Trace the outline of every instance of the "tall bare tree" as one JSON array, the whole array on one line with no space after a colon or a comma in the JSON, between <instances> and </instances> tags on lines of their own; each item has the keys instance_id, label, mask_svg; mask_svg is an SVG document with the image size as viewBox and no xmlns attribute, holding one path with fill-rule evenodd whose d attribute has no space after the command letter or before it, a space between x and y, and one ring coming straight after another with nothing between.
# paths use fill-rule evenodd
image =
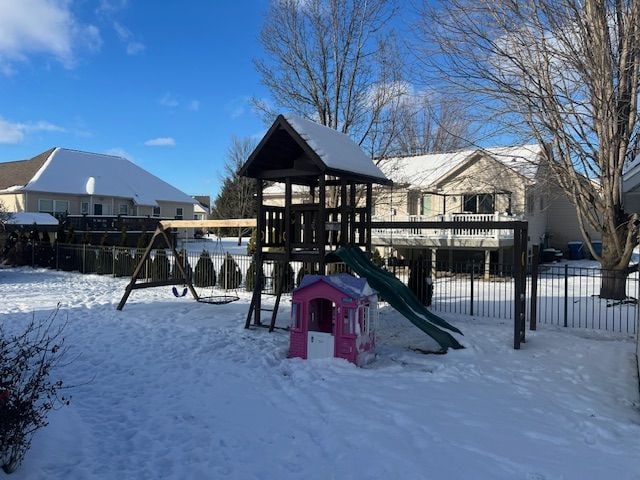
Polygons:
<instances>
[{"instance_id":1,"label":"tall bare tree","mask_svg":"<svg viewBox=\"0 0 640 480\"><path fill-rule=\"evenodd\" d=\"M224 167L224 172L221 176L222 187L214 202L211 215L212 219L249 218L255 217L256 213L255 198L255 181L246 177L239 176L238 172L255 147L256 143L252 138L248 137L241 138L232 136ZM244 228L238 228L237 232L238 238L238 245L241 245L242 236L244 232Z\"/></svg>"},{"instance_id":2,"label":"tall bare tree","mask_svg":"<svg viewBox=\"0 0 640 480\"><path fill-rule=\"evenodd\" d=\"M272 0L260 37L266 56L254 62L264 84L270 91L276 108L284 108L349 135L373 156L382 157L392 143L396 132L394 107L406 90L403 80L403 67L396 40L390 23L396 12L395 0ZM264 102L256 101L258 107L271 116L275 112Z\"/></svg>"},{"instance_id":3,"label":"tall bare tree","mask_svg":"<svg viewBox=\"0 0 640 480\"><path fill-rule=\"evenodd\" d=\"M444 98L435 94L428 95L424 94L414 95L408 95L398 106L397 121L398 125L394 152L400 155L420 155L430 153L439 153L450 152L470 147L474 136L470 119L465 112L464 106L454 99Z\"/></svg>"},{"instance_id":4,"label":"tall bare tree","mask_svg":"<svg viewBox=\"0 0 640 480\"><path fill-rule=\"evenodd\" d=\"M603 280L601 295L607 298L624 298L629 261L638 236L637 215L628 215L623 209L620 189L624 166L638 155L638 95L640 59L640 0L444 0L425 2L420 28L424 42L420 58L427 60L425 71L436 72L452 95L465 95L476 103L476 111L484 120L546 145L545 166L575 205L582 234L593 256L607 269L614 272ZM603 250L601 255L592 248L590 228L602 234Z\"/></svg>"}]
</instances>

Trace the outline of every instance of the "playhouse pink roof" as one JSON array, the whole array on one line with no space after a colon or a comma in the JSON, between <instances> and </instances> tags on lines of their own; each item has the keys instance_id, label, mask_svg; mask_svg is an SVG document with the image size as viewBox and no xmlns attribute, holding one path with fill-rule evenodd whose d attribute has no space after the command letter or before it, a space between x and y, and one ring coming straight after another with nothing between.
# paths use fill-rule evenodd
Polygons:
<instances>
[{"instance_id":1,"label":"playhouse pink roof","mask_svg":"<svg viewBox=\"0 0 640 480\"><path fill-rule=\"evenodd\" d=\"M341 273L327 276L321 275L305 275L302 280L299 286L296 290L300 290L319 282L325 283L335 288L345 294L355 298L367 297L376 293L368 284L366 279L355 277L346 273Z\"/></svg>"}]
</instances>

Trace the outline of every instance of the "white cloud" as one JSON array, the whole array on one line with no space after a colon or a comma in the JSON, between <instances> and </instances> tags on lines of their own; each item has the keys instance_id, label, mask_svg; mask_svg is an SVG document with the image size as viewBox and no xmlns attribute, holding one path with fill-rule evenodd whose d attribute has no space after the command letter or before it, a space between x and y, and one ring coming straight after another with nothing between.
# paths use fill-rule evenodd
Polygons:
<instances>
[{"instance_id":1,"label":"white cloud","mask_svg":"<svg viewBox=\"0 0 640 480\"><path fill-rule=\"evenodd\" d=\"M46 121L40 121L27 123L11 122L0 117L0 144L15 144L20 143L24 140L26 135L37 132L66 132L64 128Z\"/></svg>"},{"instance_id":2,"label":"white cloud","mask_svg":"<svg viewBox=\"0 0 640 480\"><path fill-rule=\"evenodd\" d=\"M159 103L162 106L172 108L179 106L179 103L177 99L169 92L167 92L160 98Z\"/></svg>"},{"instance_id":3,"label":"white cloud","mask_svg":"<svg viewBox=\"0 0 640 480\"><path fill-rule=\"evenodd\" d=\"M146 51L146 46L142 43L140 42L135 41L128 43L126 47L126 53L129 55L136 55L143 52L145 49Z\"/></svg>"},{"instance_id":4,"label":"white cloud","mask_svg":"<svg viewBox=\"0 0 640 480\"><path fill-rule=\"evenodd\" d=\"M226 104L225 109L229 115L232 119L236 119L243 116L246 113L251 110L249 103L251 99L249 96L242 96L233 99Z\"/></svg>"},{"instance_id":5,"label":"white cloud","mask_svg":"<svg viewBox=\"0 0 640 480\"><path fill-rule=\"evenodd\" d=\"M134 157L128 152L124 149L120 147L113 147L115 148L108 149L104 152L105 154L110 155L116 156L124 158L133 162L134 161Z\"/></svg>"},{"instance_id":6,"label":"white cloud","mask_svg":"<svg viewBox=\"0 0 640 480\"><path fill-rule=\"evenodd\" d=\"M189 104L187 108L191 111L198 111L200 108L200 102L197 100L192 100Z\"/></svg>"},{"instance_id":7,"label":"white cloud","mask_svg":"<svg viewBox=\"0 0 640 480\"><path fill-rule=\"evenodd\" d=\"M151 139L144 142L144 145L149 146L175 146L176 143L173 137L159 137L157 138Z\"/></svg>"},{"instance_id":8,"label":"white cloud","mask_svg":"<svg viewBox=\"0 0 640 480\"><path fill-rule=\"evenodd\" d=\"M100 49L101 41L99 30L93 25L80 23L70 10L71 2L63 0L32 0L10 1L0 1L0 70L5 74L16 72L13 64L28 61L30 55L39 54L52 55L67 68L71 68L75 65L78 51L83 49L93 51Z\"/></svg>"},{"instance_id":9,"label":"white cloud","mask_svg":"<svg viewBox=\"0 0 640 480\"><path fill-rule=\"evenodd\" d=\"M126 8L128 4L128 0L100 0L98 8L96 10L96 14L110 16Z\"/></svg>"},{"instance_id":10,"label":"white cloud","mask_svg":"<svg viewBox=\"0 0 640 480\"><path fill-rule=\"evenodd\" d=\"M127 28L121 24L114 21L113 23L113 27L120 41L126 45L126 53L129 55L136 55L143 52L147 48L144 44L136 39L133 33Z\"/></svg>"}]
</instances>

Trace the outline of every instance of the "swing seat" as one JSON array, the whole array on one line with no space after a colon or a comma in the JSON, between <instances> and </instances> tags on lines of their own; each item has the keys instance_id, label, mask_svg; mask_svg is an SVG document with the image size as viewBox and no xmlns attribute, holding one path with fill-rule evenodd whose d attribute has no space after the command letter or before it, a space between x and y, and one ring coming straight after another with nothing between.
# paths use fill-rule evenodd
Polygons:
<instances>
[{"instance_id":1,"label":"swing seat","mask_svg":"<svg viewBox=\"0 0 640 480\"><path fill-rule=\"evenodd\" d=\"M183 290L181 294L180 293L176 287L174 286L172 289L173 295L178 298L183 297L187 294L188 290L188 289L186 286Z\"/></svg>"},{"instance_id":2,"label":"swing seat","mask_svg":"<svg viewBox=\"0 0 640 480\"><path fill-rule=\"evenodd\" d=\"M235 301L239 300L239 297L235 295L215 295L211 296L199 297L197 300L198 302L218 305L231 303Z\"/></svg>"}]
</instances>

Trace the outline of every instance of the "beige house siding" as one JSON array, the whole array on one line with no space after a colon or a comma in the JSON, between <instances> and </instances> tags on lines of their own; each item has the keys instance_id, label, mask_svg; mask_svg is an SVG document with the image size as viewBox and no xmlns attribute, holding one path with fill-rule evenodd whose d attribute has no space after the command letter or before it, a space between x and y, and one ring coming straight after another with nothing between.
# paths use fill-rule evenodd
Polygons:
<instances>
[{"instance_id":1,"label":"beige house siding","mask_svg":"<svg viewBox=\"0 0 640 480\"><path fill-rule=\"evenodd\" d=\"M405 186L395 186L393 190L378 188L374 190L374 215L378 217L389 217L392 208L397 216L418 215L434 218L442 214L462 213L464 209L463 200L465 194L494 194L494 212L505 213L510 210L513 215L523 215L525 211L526 188L529 181L504 165L492 159L484 157L470 164L459 172L432 187L428 187L422 190ZM428 193L435 190L439 193Z\"/></svg>"},{"instance_id":2,"label":"beige house siding","mask_svg":"<svg viewBox=\"0 0 640 480\"><path fill-rule=\"evenodd\" d=\"M24 195L20 194L0 194L0 200L8 212L21 212L25 211L24 204L25 200Z\"/></svg>"},{"instance_id":3,"label":"beige house siding","mask_svg":"<svg viewBox=\"0 0 640 480\"><path fill-rule=\"evenodd\" d=\"M153 206L136 206L131 199L108 196L69 195L45 192L27 192L18 194L0 194L0 199L9 211L20 212L28 211L33 212L44 211L41 207L45 203L59 201L68 202L68 214L73 215L82 215L82 204L86 203L89 209L88 214L93 215L96 203L102 205L102 215L117 215L121 214L132 216L153 216ZM174 218L177 214L177 208L183 208L183 219L194 219L194 207L192 203L158 202L160 207L160 216ZM124 210L126 205L126 213Z\"/></svg>"},{"instance_id":4,"label":"beige house siding","mask_svg":"<svg viewBox=\"0 0 640 480\"><path fill-rule=\"evenodd\" d=\"M494 211L504 213L510 209L512 214L524 215L525 207L525 190L528 180L518 174L498 161L486 157L482 157L473 162L467 164L463 170L437 184L442 193L448 195L458 195L446 198L446 213L461 213L465 210L461 200L464 194L475 194L490 193L494 194ZM443 212L444 197L439 197L439 213ZM509 205L509 197L511 197L511 205Z\"/></svg>"}]
</instances>

